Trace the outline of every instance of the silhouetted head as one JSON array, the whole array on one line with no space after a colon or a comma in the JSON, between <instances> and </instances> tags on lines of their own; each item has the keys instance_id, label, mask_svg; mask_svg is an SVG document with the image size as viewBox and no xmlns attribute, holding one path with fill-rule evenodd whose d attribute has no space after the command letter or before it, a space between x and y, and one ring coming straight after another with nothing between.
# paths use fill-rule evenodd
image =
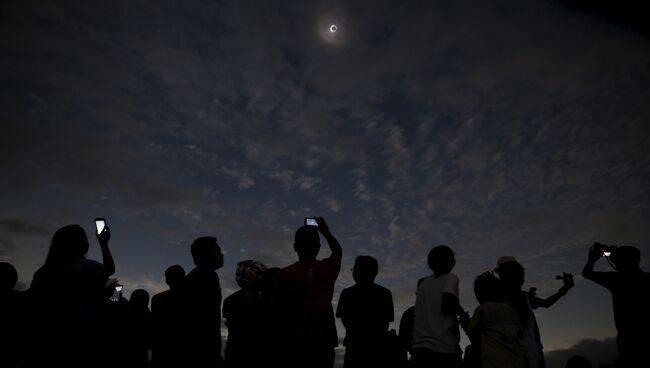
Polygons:
<instances>
[{"instance_id":1,"label":"silhouetted head","mask_svg":"<svg viewBox=\"0 0 650 368\"><path fill-rule=\"evenodd\" d=\"M523 266L513 257L509 256L505 256L498 259L495 271L498 275L505 289L509 291L520 290L524 283L525 274Z\"/></svg>"},{"instance_id":2,"label":"silhouetted head","mask_svg":"<svg viewBox=\"0 0 650 368\"><path fill-rule=\"evenodd\" d=\"M303 226L298 228L295 234L294 249L297 253L300 260L313 260L317 257L320 247L320 237L317 228L314 226Z\"/></svg>"},{"instance_id":3,"label":"silhouetted head","mask_svg":"<svg viewBox=\"0 0 650 368\"><path fill-rule=\"evenodd\" d=\"M638 271L639 269L641 254L639 249L635 247L631 246L620 246L613 251L610 258L612 262L616 267L619 272L631 272Z\"/></svg>"},{"instance_id":4,"label":"silhouetted head","mask_svg":"<svg viewBox=\"0 0 650 368\"><path fill-rule=\"evenodd\" d=\"M185 280L185 275L186 275L185 271L183 267L179 265L172 265L166 269L165 274L165 281L167 285L171 288L176 288L182 286Z\"/></svg>"},{"instance_id":5,"label":"silhouetted head","mask_svg":"<svg viewBox=\"0 0 650 368\"><path fill-rule=\"evenodd\" d=\"M14 288L18 280L18 276L17 272L15 268L12 264L5 262L0 262L0 292L10 291Z\"/></svg>"},{"instance_id":6,"label":"silhouetted head","mask_svg":"<svg viewBox=\"0 0 650 368\"><path fill-rule=\"evenodd\" d=\"M261 288L262 276L265 270L267 269L265 265L257 261L251 260L246 260L238 263L236 270L236 281L239 286L243 289L250 290L258 290Z\"/></svg>"},{"instance_id":7,"label":"silhouetted head","mask_svg":"<svg viewBox=\"0 0 650 368\"><path fill-rule=\"evenodd\" d=\"M214 270L223 267L224 259L220 246L218 245L216 237L200 237L193 242L191 246L191 252L194 264L198 267Z\"/></svg>"},{"instance_id":8,"label":"silhouetted head","mask_svg":"<svg viewBox=\"0 0 650 368\"><path fill-rule=\"evenodd\" d=\"M443 275L448 273L452 270L456 263L454 253L452 249L446 245L440 245L432 248L428 255L427 262L429 267L434 273L437 276Z\"/></svg>"},{"instance_id":9,"label":"silhouetted head","mask_svg":"<svg viewBox=\"0 0 650 368\"><path fill-rule=\"evenodd\" d=\"M84 258L89 248L88 239L84 230L80 225L68 225L61 228L56 231L52 239L48 254L45 261L46 265L57 267L64 267L69 266Z\"/></svg>"},{"instance_id":10,"label":"silhouetted head","mask_svg":"<svg viewBox=\"0 0 650 368\"><path fill-rule=\"evenodd\" d=\"M148 308L149 301L150 297L148 292L143 289L137 289L132 292L129 302L129 305L133 308L139 309L143 309Z\"/></svg>"},{"instance_id":11,"label":"silhouetted head","mask_svg":"<svg viewBox=\"0 0 650 368\"><path fill-rule=\"evenodd\" d=\"M575 355L570 357L567 361L565 365L565 368L592 368L592 364L591 363L588 359L583 356L577 355Z\"/></svg>"},{"instance_id":12,"label":"silhouetted head","mask_svg":"<svg viewBox=\"0 0 650 368\"><path fill-rule=\"evenodd\" d=\"M500 302L504 301L502 286L500 281L492 272L486 272L476 277L474 284L474 292L479 304L483 304L487 302Z\"/></svg>"},{"instance_id":13,"label":"silhouetted head","mask_svg":"<svg viewBox=\"0 0 650 368\"><path fill-rule=\"evenodd\" d=\"M368 285L373 284L376 277L378 273L378 264L377 260L373 257L365 255L356 257L353 269L353 277L356 283L363 285Z\"/></svg>"}]
</instances>

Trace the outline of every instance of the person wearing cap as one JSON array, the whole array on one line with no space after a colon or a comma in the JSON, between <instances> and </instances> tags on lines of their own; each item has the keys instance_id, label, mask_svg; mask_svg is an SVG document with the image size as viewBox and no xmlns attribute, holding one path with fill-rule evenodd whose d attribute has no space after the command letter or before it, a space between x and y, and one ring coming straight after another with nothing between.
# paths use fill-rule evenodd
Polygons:
<instances>
[{"instance_id":1,"label":"person wearing cap","mask_svg":"<svg viewBox=\"0 0 650 368\"><path fill-rule=\"evenodd\" d=\"M335 348L338 344L338 340L332 303L335 283L341 269L342 249L339 243L331 233L327 224L322 217L317 217L317 226L303 226L297 229L293 246L298 256L299 261L278 271L276 300L280 305L280 316L286 324L286 328L283 332L291 350L287 352L285 366L293 367L328 368L333 367L335 356ZM331 252L329 256L321 260L316 259L320 249L320 233L325 237Z\"/></svg>"},{"instance_id":2,"label":"person wearing cap","mask_svg":"<svg viewBox=\"0 0 650 368\"><path fill-rule=\"evenodd\" d=\"M262 346L265 342L262 338L264 321L263 304L261 292L263 272L267 269L265 265L255 260L245 260L237 264L235 280L241 288L223 300L223 315L228 331L228 337L225 349L225 363L228 368L247 367L255 367L263 363L263 350Z\"/></svg>"},{"instance_id":3,"label":"person wearing cap","mask_svg":"<svg viewBox=\"0 0 650 368\"><path fill-rule=\"evenodd\" d=\"M527 368L544 368L545 364L539 330L533 310L539 307L548 308L554 304L574 286L573 280L571 274L565 274L563 286L554 294L547 298L543 299L536 296L534 288L527 292L521 290L525 279L525 272L523 267L513 256L502 256L497 262L497 266L495 270L503 284L509 305L514 308L518 315L523 329L522 343L526 354Z\"/></svg>"}]
</instances>

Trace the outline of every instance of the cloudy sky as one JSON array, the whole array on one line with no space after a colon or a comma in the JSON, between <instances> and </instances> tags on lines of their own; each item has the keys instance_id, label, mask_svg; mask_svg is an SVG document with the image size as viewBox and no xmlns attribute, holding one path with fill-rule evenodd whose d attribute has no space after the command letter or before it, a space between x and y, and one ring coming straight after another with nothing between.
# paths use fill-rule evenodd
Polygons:
<instances>
[{"instance_id":1,"label":"cloudy sky","mask_svg":"<svg viewBox=\"0 0 650 368\"><path fill-rule=\"evenodd\" d=\"M189 245L197 236L216 235L226 254L226 265L219 272L225 297L236 290L234 267L239 260L254 259L282 268L298 259L292 249L293 233L306 216L323 215L344 248L344 262L334 297L353 283L350 268L356 255L369 254L380 260L378 282L393 291L397 318L413 303L416 279L427 274L426 254L433 245L448 244L456 251L462 305L471 312L477 305L471 288L475 276L494 267L498 256L513 255L527 267L526 288L535 286L544 297L562 285L554 277L562 271L580 273L591 242L635 245L643 251L642 268L650 270L650 37L629 8L585 7L578 0L413 1L235 1L5 1L0 8L0 259L15 264L24 288L45 257L51 236L60 226L78 222L92 235L94 217L105 217L112 230L112 245L119 279L129 291L143 286L153 294L164 289L164 268L177 263L192 269ZM553 308L537 312L545 348L556 355L609 343L615 334L608 292L576 276L576 287ZM88 258L101 259L95 241ZM328 32L331 23L339 26L336 33Z\"/></svg>"}]
</instances>

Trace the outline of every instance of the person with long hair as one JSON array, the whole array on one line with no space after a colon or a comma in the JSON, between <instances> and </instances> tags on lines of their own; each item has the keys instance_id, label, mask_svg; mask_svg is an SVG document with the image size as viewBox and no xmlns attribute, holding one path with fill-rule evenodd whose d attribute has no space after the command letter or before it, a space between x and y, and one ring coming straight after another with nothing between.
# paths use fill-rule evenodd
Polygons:
<instances>
[{"instance_id":1,"label":"person with long hair","mask_svg":"<svg viewBox=\"0 0 650 368\"><path fill-rule=\"evenodd\" d=\"M97 365L102 359L97 354L101 333L95 328L106 283L115 270L115 265L108 245L110 238L110 230L107 226L97 237L101 249L103 263L85 258L90 246L84 228L78 225L66 225L55 232L44 264L35 272L29 291L33 324L31 331L33 335L31 350L31 365L36 367L64 365L70 367Z\"/></svg>"}]
</instances>

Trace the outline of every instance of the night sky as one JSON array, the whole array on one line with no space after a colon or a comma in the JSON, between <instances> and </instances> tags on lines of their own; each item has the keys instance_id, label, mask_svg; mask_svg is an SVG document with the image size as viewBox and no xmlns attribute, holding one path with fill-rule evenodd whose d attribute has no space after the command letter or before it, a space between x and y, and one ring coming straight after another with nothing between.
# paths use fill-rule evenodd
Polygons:
<instances>
[{"instance_id":1,"label":"night sky","mask_svg":"<svg viewBox=\"0 0 650 368\"><path fill-rule=\"evenodd\" d=\"M293 234L306 216L323 215L343 247L345 256L335 292L334 307L342 288L353 285L350 269L357 254L376 256L381 266L377 282L393 291L397 322L405 309L414 303L416 279L429 274L425 258L432 245L447 244L456 252L461 304L471 312L477 305L472 289L474 277L494 267L499 256L514 255L527 269L525 288L535 286L544 298L562 285L554 276L564 271L576 274L576 286L552 308L536 312L550 367L559 366L570 352L586 353L594 363L613 361L615 330L609 292L578 276L593 242L638 246L642 252L642 269L650 271L650 36L628 3L610 9L604 0L587 9L582 1L553 0L437 1L150 1L3 1L0 12L0 260L15 264L23 290L44 260L53 231L71 222L83 225L92 241L88 258L102 260L93 231L95 217L105 217L112 231L111 246L117 267L116 275L127 293L140 287L153 294L166 288L163 273L173 263L192 269L189 245L198 236L217 236L225 254L225 266L219 271L224 297L238 289L233 276L237 261L256 258L268 266L284 267L298 260L292 248ZM324 239L319 258L330 254ZM600 261L596 269L608 270L607 262Z\"/></svg>"}]
</instances>

